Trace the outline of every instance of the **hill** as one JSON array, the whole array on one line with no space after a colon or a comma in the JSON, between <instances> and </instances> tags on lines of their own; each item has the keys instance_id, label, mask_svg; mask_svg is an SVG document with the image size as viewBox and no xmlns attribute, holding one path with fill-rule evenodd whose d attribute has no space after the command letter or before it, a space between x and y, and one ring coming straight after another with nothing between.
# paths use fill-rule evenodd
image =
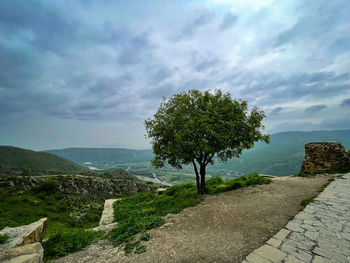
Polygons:
<instances>
[{"instance_id":1,"label":"hill","mask_svg":"<svg viewBox=\"0 0 350 263\"><path fill-rule=\"evenodd\" d=\"M253 172L264 173L279 176L285 176L297 173L300 169L302 161L304 157L304 145L309 142L322 141L336 141L341 142L348 151L350 147L350 130L339 130L335 131L285 132L272 134L270 144L261 143L257 143L253 149L245 151L239 159L233 159L223 163L218 161L212 166L208 166L208 173L212 175L217 175L231 177L243 173L247 174ZM155 170L150 166L149 161L153 158L153 154L152 150L137 150L114 148L69 148L58 150L50 150L46 152L52 153L85 166L93 166L102 169L113 169L111 168L125 169L134 174L152 177L154 173L163 178L162 180L171 182L180 181L186 176L193 173L192 167L186 167L182 170L178 170L167 167L159 170ZM190 180L195 179L191 175Z\"/></svg>"},{"instance_id":2,"label":"hill","mask_svg":"<svg viewBox=\"0 0 350 263\"><path fill-rule=\"evenodd\" d=\"M294 174L300 171L301 166L304 155L304 145L309 142L328 141L337 141L343 144L343 145L348 151L350 147L350 130L340 130L336 131L323 131L297 132L285 132L272 134L270 144L258 143L256 145L253 149L244 152L241 158L229 160L226 164L219 163L215 164L217 168L224 167L228 169L233 169L240 172L247 173L251 172L254 170L260 173L269 174L279 176L285 176Z\"/></svg>"},{"instance_id":3,"label":"hill","mask_svg":"<svg viewBox=\"0 0 350 263\"><path fill-rule=\"evenodd\" d=\"M40 171L63 172L68 172L77 173L82 172L87 170L87 169L71 161L65 159L56 155L44 152L37 152L30 150L9 146L0 146L0 170L4 171L5 170L29 169L33 171Z\"/></svg>"},{"instance_id":4,"label":"hill","mask_svg":"<svg viewBox=\"0 0 350 263\"><path fill-rule=\"evenodd\" d=\"M68 149L48 150L44 152L46 152L57 155L80 164L89 165L90 161L94 165L98 165L100 169L102 164L106 164L104 165L116 163L120 164L125 163L133 163L148 162L153 158L153 154L152 150L137 150L118 148L66 148Z\"/></svg>"}]
</instances>

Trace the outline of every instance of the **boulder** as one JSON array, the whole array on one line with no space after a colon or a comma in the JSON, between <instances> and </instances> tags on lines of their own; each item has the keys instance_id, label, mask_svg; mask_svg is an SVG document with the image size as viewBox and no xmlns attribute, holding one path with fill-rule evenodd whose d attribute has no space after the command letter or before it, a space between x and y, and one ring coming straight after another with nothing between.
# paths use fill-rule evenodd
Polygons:
<instances>
[{"instance_id":1,"label":"boulder","mask_svg":"<svg viewBox=\"0 0 350 263\"><path fill-rule=\"evenodd\" d=\"M0 234L7 235L10 237L7 243L0 245L0 251L5 249L17 247L42 241L45 235L47 223L47 218L43 218L31 224L12 228L10 227L6 227L0 231Z\"/></svg>"},{"instance_id":2,"label":"boulder","mask_svg":"<svg viewBox=\"0 0 350 263\"><path fill-rule=\"evenodd\" d=\"M43 260L43 256L44 252L42 245L38 242L35 243L26 245L7 249L3 251L0 251L0 262L35 262L35 263L44 261Z\"/></svg>"},{"instance_id":3,"label":"boulder","mask_svg":"<svg viewBox=\"0 0 350 263\"><path fill-rule=\"evenodd\" d=\"M38 254L32 254L28 255L24 255L17 257L14 258L9 261L6 262L10 263L41 263L43 262L42 257L42 255Z\"/></svg>"},{"instance_id":4,"label":"boulder","mask_svg":"<svg viewBox=\"0 0 350 263\"><path fill-rule=\"evenodd\" d=\"M344 148L341 143L337 142L313 142L305 145L305 157L302 164L301 172L306 173L325 173L336 172L340 169L345 166L350 165L350 159L347 155Z\"/></svg>"}]
</instances>

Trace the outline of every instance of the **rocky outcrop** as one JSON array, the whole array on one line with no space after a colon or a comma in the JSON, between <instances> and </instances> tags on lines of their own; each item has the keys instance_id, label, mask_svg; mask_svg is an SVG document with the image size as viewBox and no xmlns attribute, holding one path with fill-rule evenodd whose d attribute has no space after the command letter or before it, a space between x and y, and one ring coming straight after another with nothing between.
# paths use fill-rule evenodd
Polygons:
<instances>
[{"instance_id":1,"label":"rocky outcrop","mask_svg":"<svg viewBox=\"0 0 350 263\"><path fill-rule=\"evenodd\" d=\"M313 142L305 145L305 157L302 164L301 172L306 173L324 173L335 172L345 166L350 165L350 159L347 155L344 148L341 143L337 142Z\"/></svg>"},{"instance_id":2,"label":"rocky outcrop","mask_svg":"<svg viewBox=\"0 0 350 263\"><path fill-rule=\"evenodd\" d=\"M35 243L26 245L18 247L8 249L2 252L0 252L0 262L25 263L39 263L43 262L43 255L44 251L42 245L38 242Z\"/></svg>"},{"instance_id":3,"label":"rocky outcrop","mask_svg":"<svg viewBox=\"0 0 350 263\"><path fill-rule=\"evenodd\" d=\"M40 243L43 239L45 235L47 223L47 218L43 218L31 224L12 228L10 227L6 227L0 231L0 234L9 236L9 240L4 244L0 245L0 262L35 263L39 263L43 262L43 255L44 251Z\"/></svg>"},{"instance_id":4,"label":"rocky outcrop","mask_svg":"<svg viewBox=\"0 0 350 263\"><path fill-rule=\"evenodd\" d=\"M11 248L20 246L34 243L42 241L45 235L47 223L47 218L43 218L31 224L17 227L6 227L1 230L0 234L9 236L9 241L4 244L0 245L0 250L7 248Z\"/></svg>"},{"instance_id":5,"label":"rocky outcrop","mask_svg":"<svg viewBox=\"0 0 350 263\"><path fill-rule=\"evenodd\" d=\"M66 193L93 195L94 196L99 196L105 198L135 194L141 191L150 191L155 188L155 186L149 185L139 180L117 179L92 176L72 175L52 175L48 176L28 176L24 177L22 176L4 177L0 176L0 189L3 188L28 191L35 189L35 187L39 187L44 182L48 180L55 180L58 184L58 191Z\"/></svg>"}]
</instances>

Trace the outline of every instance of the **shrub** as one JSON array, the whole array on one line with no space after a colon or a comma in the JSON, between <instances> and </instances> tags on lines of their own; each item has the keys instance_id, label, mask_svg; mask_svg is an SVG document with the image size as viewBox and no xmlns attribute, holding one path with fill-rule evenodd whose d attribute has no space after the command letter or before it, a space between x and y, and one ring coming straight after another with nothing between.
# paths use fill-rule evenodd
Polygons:
<instances>
[{"instance_id":1,"label":"shrub","mask_svg":"<svg viewBox=\"0 0 350 263\"><path fill-rule=\"evenodd\" d=\"M243 187L246 186L263 184L267 184L271 182L271 179L264 177L260 176L256 173L252 173L247 176L243 176L232 180L224 181L219 177L214 177L208 180L208 182L206 185L206 192L209 194L214 194Z\"/></svg>"},{"instance_id":2,"label":"shrub","mask_svg":"<svg viewBox=\"0 0 350 263\"><path fill-rule=\"evenodd\" d=\"M42 192L51 193L56 192L59 186L59 184L56 180L50 179L48 179L40 184L38 188L34 189L37 190L38 192Z\"/></svg>"},{"instance_id":3,"label":"shrub","mask_svg":"<svg viewBox=\"0 0 350 263\"><path fill-rule=\"evenodd\" d=\"M5 235L0 234L0 244L5 244L9 238L9 236L5 234Z\"/></svg>"},{"instance_id":4,"label":"shrub","mask_svg":"<svg viewBox=\"0 0 350 263\"><path fill-rule=\"evenodd\" d=\"M94 239L102 235L104 233L100 231L85 230L83 229L74 229L67 231L61 231L53 235L47 240L43 242L44 253L44 257L46 260L53 259L64 256L68 254L79 250L83 248L92 243Z\"/></svg>"}]
</instances>

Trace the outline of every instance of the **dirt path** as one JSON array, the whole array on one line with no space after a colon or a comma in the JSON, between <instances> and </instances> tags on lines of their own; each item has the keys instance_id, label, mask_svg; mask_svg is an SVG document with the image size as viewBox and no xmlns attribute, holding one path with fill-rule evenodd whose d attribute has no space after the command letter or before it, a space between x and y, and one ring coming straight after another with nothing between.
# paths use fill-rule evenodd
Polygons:
<instances>
[{"instance_id":1,"label":"dirt path","mask_svg":"<svg viewBox=\"0 0 350 263\"><path fill-rule=\"evenodd\" d=\"M301 201L316 194L322 185L327 182L328 176L319 176L315 178L305 178L287 177L274 179L272 184L235 190L214 196L206 196L203 203L195 207L186 209L178 214L168 216L166 226L149 231L152 239L146 243L147 251L141 255L134 254L125 256L107 244L94 244L81 251L60 259L56 262L116 262L120 263L139 262L147 263L184 262L240 262L252 251L262 245L282 228L299 212Z\"/></svg>"}]
</instances>

